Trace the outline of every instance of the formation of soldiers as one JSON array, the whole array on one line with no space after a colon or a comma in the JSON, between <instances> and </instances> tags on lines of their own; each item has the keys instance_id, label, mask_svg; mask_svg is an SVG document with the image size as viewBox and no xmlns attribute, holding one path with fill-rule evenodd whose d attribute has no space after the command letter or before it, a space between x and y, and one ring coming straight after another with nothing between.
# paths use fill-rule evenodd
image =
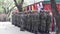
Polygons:
<instances>
[{"instance_id":1,"label":"formation of soldiers","mask_svg":"<svg viewBox=\"0 0 60 34\"><path fill-rule=\"evenodd\" d=\"M40 13L30 13L32 12L28 13L21 13L13 14L12 17L12 24L21 28L19 29L22 31L26 30L30 32L32 32L36 34L38 34L38 32L41 33L49 33L49 31L51 20L51 16L48 11L44 12L46 11L40 11Z\"/></svg>"}]
</instances>

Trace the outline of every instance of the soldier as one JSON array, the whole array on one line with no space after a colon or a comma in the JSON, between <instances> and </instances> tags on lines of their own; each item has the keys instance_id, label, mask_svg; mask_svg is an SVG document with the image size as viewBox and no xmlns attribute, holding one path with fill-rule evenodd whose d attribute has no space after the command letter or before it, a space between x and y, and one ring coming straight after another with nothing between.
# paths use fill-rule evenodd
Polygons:
<instances>
[{"instance_id":1,"label":"soldier","mask_svg":"<svg viewBox=\"0 0 60 34\"><path fill-rule=\"evenodd\" d=\"M39 14L37 14L39 13L35 14L34 26L34 33L36 34L40 31L38 31L39 22L40 24Z\"/></svg>"},{"instance_id":2,"label":"soldier","mask_svg":"<svg viewBox=\"0 0 60 34\"><path fill-rule=\"evenodd\" d=\"M25 21L24 19L25 23L25 29L29 31L29 14L25 14Z\"/></svg>"},{"instance_id":3,"label":"soldier","mask_svg":"<svg viewBox=\"0 0 60 34\"><path fill-rule=\"evenodd\" d=\"M14 24L14 14L12 14L12 24Z\"/></svg>"},{"instance_id":4,"label":"soldier","mask_svg":"<svg viewBox=\"0 0 60 34\"><path fill-rule=\"evenodd\" d=\"M30 13L28 17L29 17L28 20L29 24L28 22L29 26L29 30L31 33L33 29L32 28L32 19L33 17L31 13Z\"/></svg>"},{"instance_id":5,"label":"soldier","mask_svg":"<svg viewBox=\"0 0 60 34\"><path fill-rule=\"evenodd\" d=\"M47 18L46 21L46 30L49 34L50 25L52 21L51 20L51 16L49 11L46 11Z\"/></svg>"},{"instance_id":6,"label":"soldier","mask_svg":"<svg viewBox=\"0 0 60 34\"><path fill-rule=\"evenodd\" d=\"M17 24L19 28L20 26L20 25L21 19L20 21L21 18L19 13L17 16Z\"/></svg>"},{"instance_id":7,"label":"soldier","mask_svg":"<svg viewBox=\"0 0 60 34\"><path fill-rule=\"evenodd\" d=\"M25 21L24 14L21 14L21 25L20 23L21 27L20 30L23 31L24 31L24 30L25 25L24 27L25 23L24 19Z\"/></svg>"},{"instance_id":8,"label":"soldier","mask_svg":"<svg viewBox=\"0 0 60 34\"><path fill-rule=\"evenodd\" d=\"M16 16L17 17L15 13L14 16L14 25L17 26L16 22L17 24L17 22L16 18L17 20Z\"/></svg>"},{"instance_id":9,"label":"soldier","mask_svg":"<svg viewBox=\"0 0 60 34\"><path fill-rule=\"evenodd\" d=\"M44 33L46 30L46 21L47 17L45 12L44 11L40 11L40 26L39 24L40 28L39 26L39 32Z\"/></svg>"}]
</instances>

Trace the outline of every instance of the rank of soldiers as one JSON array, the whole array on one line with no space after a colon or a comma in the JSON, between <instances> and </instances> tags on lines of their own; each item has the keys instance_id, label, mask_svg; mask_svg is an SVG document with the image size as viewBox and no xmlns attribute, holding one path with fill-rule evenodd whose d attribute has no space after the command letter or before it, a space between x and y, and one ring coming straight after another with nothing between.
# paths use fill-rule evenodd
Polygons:
<instances>
[{"instance_id":1,"label":"rank of soldiers","mask_svg":"<svg viewBox=\"0 0 60 34\"><path fill-rule=\"evenodd\" d=\"M41 11L38 13L30 13L32 12L28 13L21 13L13 14L12 17L12 24L19 27L21 31L25 31L26 30L33 33L38 34L38 32L41 33L49 33L49 31L51 20L51 16L47 10L47 12Z\"/></svg>"}]
</instances>

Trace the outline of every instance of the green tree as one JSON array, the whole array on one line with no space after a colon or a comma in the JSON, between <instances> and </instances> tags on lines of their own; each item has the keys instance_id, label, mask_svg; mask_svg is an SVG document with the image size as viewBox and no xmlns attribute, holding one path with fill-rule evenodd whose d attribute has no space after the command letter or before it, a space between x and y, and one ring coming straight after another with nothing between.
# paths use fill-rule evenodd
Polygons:
<instances>
[{"instance_id":1,"label":"green tree","mask_svg":"<svg viewBox=\"0 0 60 34\"><path fill-rule=\"evenodd\" d=\"M12 6L14 5L13 2L12 2L8 0L3 0L5 1L1 1L0 4L3 9L4 9L4 13L7 14L16 6Z\"/></svg>"},{"instance_id":2,"label":"green tree","mask_svg":"<svg viewBox=\"0 0 60 34\"><path fill-rule=\"evenodd\" d=\"M0 12L2 12L8 15L6 17L8 20L10 15L11 15L11 11L16 7L14 4L13 0L0 0Z\"/></svg>"}]
</instances>

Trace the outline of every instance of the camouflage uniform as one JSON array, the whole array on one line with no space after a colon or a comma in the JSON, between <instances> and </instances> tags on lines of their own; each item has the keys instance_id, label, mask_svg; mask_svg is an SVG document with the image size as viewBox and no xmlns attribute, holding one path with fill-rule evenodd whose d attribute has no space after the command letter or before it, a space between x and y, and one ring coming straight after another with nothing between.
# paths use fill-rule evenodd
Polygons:
<instances>
[{"instance_id":1,"label":"camouflage uniform","mask_svg":"<svg viewBox=\"0 0 60 34\"><path fill-rule=\"evenodd\" d=\"M46 21L47 17L45 13L46 12L40 12L40 23L39 27L40 25L39 30L41 32L45 32L46 30Z\"/></svg>"}]
</instances>

